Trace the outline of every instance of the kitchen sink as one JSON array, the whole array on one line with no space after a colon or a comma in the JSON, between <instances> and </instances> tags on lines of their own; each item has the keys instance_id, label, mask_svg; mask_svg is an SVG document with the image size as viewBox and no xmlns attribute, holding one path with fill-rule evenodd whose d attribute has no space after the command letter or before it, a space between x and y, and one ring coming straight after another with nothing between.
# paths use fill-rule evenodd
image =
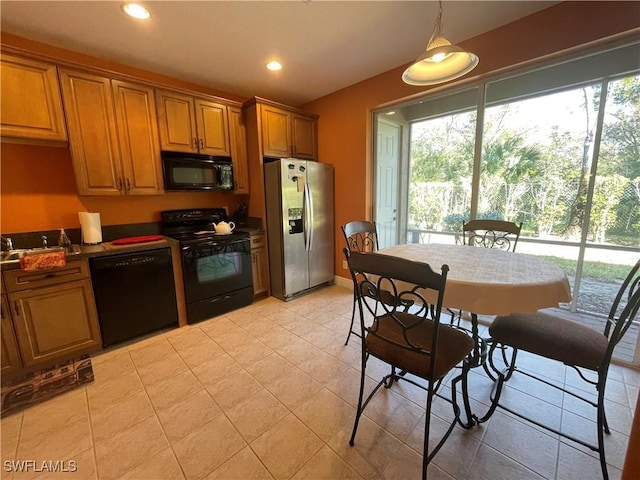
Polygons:
<instances>
[{"instance_id":1,"label":"kitchen sink","mask_svg":"<svg viewBox=\"0 0 640 480\"><path fill-rule=\"evenodd\" d=\"M0 264L17 263L21 257L27 254L50 253L65 250L67 255L76 255L82 253L79 245L74 244L67 249L55 246L53 247L43 247L24 249L16 249L0 252Z\"/></svg>"}]
</instances>

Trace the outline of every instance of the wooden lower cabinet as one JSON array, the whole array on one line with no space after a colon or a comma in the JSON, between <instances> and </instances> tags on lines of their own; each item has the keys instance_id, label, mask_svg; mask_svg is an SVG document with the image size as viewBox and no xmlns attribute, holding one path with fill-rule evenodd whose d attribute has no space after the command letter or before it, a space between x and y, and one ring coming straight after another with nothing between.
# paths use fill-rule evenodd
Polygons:
<instances>
[{"instance_id":1,"label":"wooden lower cabinet","mask_svg":"<svg viewBox=\"0 0 640 480\"><path fill-rule=\"evenodd\" d=\"M22 363L14 330L5 294L1 298L1 374L3 377L14 373L20 370Z\"/></svg>"},{"instance_id":2,"label":"wooden lower cabinet","mask_svg":"<svg viewBox=\"0 0 640 480\"><path fill-rule=\"evenodd\" d=\"M251 246L252 266L254 297L266 293L268 290L268 262L265 245L265 238L264 234L259 234L257 235L251 235Z\"/></svg>"},{"instance_id":3,"label":"wooden lower cabinet","mask_svg":"<svg viewBox=\"0 0 640 480\"><path fill-rule=\"evenodd\" d=\"M19 354L24 367L57 362L101 349L101 338L93 292L86 259L68 263L64 268L29 273L16 270L2 272L8 292L6 310L11 312L10 316L3 312L3 337L5 328L5 317L10 320L14 330ZM1 369L5 370L5 356L3 352Z\"/></svg>"}]
</instances>

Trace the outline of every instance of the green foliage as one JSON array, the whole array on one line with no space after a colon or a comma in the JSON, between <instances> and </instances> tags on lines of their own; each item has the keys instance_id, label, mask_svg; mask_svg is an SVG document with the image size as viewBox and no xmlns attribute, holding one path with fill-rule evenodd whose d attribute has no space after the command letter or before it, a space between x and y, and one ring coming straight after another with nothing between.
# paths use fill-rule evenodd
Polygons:
<instances>
[{"instance_id":1,"label":"green foliage","mask_svg":"<svg viewBox=\"0 0 640 480\"><path fill-rule=\"evenodd\" d=\"M610 264L602 262L588 261L584 261L582 273L583 277L611 282L625 278L629 272L630 268L629 265L614 264ZM574 276L576 272L577 261L553 256L538 256L543 260L556 266L562 270L569 276Z\"/></svg>"},{"instance_id":2,"label":"green foliage","mask_svg":"<svg viewBox=\"0 0 640 480\"><path fill-rule=\"evenodd\" d=\"M525 229L541 236L562 236L572 222L581 223L581 209L571 207L584 193L585 179L582 175L583 166L590 164L590 132L585 129L587 111L592 121L599 105L601 85L595 84L572 92L563 92L543 97L566 104L569 97L574 99L571 121L562 120L550 112L548 124L538 118L530 124L522 122L523 115L541 102L536 98L487 108L485 113L478 212L491 212L495 217L512 221L523 221ZM464 112L428 120L412 126L409 207L409 224L419 228L459 232L462 219L467 219L470 206L476 119L475 112ZM590 240L626 245L640 245L640 75L610 82L598 159L598 166L588 232Z\"/></svg>"}]
</instances>

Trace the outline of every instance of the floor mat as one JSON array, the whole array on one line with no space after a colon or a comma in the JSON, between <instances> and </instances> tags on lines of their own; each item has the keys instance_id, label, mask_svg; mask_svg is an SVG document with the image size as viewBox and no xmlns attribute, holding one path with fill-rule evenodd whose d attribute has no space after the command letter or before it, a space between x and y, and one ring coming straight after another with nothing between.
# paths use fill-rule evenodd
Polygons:
<instances>
[{"instance_id":1,"label":"floor mat","mask_svg":"<svg viewBox=\"0 0 640 480\"><path fill-rule=\"evenodd\" d=\"M2 417L41 402L82 385L93 381L94 377L90 356L86 355L55 365L15 378L1 388L1 410L0 414Z\"/></svg>"}]
</instances>

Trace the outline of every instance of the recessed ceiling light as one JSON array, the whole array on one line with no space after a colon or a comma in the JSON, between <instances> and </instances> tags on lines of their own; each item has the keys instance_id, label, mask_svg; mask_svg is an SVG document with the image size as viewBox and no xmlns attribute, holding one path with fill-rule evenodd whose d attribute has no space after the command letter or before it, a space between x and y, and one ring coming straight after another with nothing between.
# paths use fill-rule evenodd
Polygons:
<instances>
[{"instance_id":1,"label":"recessed ceiling light","mask_svg":"<svg viewBox=\"0 0 640 480\"><path fill-rule=\"evenodd\" d=\"M276 71L280 70L282 69L282 65L277 61L274 60L267 63L266 66L269 70Z\"/></svg>"},{"instance_id":2,"label":"recessed ceiling light","mask_svg":"<svg viewBox=\"0 0 640 480\"><path fill-rule=\"evenodd\" d=\"M128 15L137 19L143 19L141 20L149 19L151 16L150 12L143 6L137 3L123 3L122 6L123 11Z\"/></svg>"}]
</instances>

